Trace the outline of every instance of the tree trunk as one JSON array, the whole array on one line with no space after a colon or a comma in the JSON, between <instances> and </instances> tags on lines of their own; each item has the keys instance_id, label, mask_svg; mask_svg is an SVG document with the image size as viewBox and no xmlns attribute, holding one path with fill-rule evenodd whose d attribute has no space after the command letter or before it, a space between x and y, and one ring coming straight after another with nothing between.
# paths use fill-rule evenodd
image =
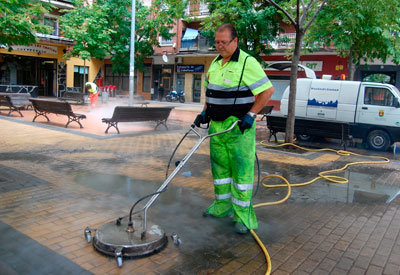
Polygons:
<instances>
[{"instance_id":1,"label":"tree trunk","mask_svg":"<svg viewBox=\"0 0 400 275\"><path fill-rule=\"evenodd\" d=\"M351 47L350 50L348 60L348 72L349 76L348 79L352 81L354 80L355 72L356 69L353 62L353 50Z\"/></svg>"},{"instance_id":2,"label":"tree trunk","mask_svg":"<svg viewBox=\"0 0 400 275\"><path fill-rule=\"evenodd\" d=\"M303 32L296 30L296 39L294 52L292 58L291 72L290 79L290 89L288 107L288 114L286 123L285 142L289 143L293 142L294 133L295 115L296 93L297 85L297 79L298 67L300 56L301 44L304 36Z\"/></svg>"}]
</instances>

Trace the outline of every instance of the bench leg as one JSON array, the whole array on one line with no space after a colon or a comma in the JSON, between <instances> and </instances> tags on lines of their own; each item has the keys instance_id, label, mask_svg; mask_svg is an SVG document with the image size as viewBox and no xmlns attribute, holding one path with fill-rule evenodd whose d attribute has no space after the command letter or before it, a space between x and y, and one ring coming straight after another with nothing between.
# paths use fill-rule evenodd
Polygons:
<instances>
[{"instance_id":1,"label":"bench leg","mask_svg":"<svg viewBox=\"0 0 400 275\"><path fill-rule=\"evenodd\" d=\"M80 128L83 128L82 124L80 122L80 118L74 117L70 118L72 117L68 116L68 121L65 127L66 129L70 123L75 121L76 122L80 125Z\"/></svg>"},{"instance_id":2,"label":"bench leg","mask_svg":"<svg viewBox=\"0 0 400 275\"><path fill-rule=\"evenodd\" d=\"M108 122L108 126L105 132L107 135L108 133L108 131L110 127L112 127L116 128L118 134L120 134L120 132L117 125L118 125L118 122Z\"/></svg>"},{"instance_id":3,"label":"bench leg","mask_svg":"<svg viewBox=\"0 0 400 275\"><path fill-rule=\"evenodd\" d=\"M14 111L16 111L21 115L19 116L23 117L23 115L20 110L16 108Z\"/></svg>"},{"instance_id":4,"label":"bench leg","mask_svg":"<svg viewBox=\"0 0 400 275\"><path fill-rule=\"evenodd\" d=\"M166 124L166 120L160 120L162 121L157 121L157 124L154 129L155 131L159 125L164 125L167 130L168 130L168 128Z\"/></svg>"},{"instance_id":5,"label":"bench leg","mask_svg":"<svg viewBox=\"0 0 400 275\"><path fill-rule=\"evenodd\" d=\"M35 119L40 116L42 115L43 116L47 119L47 122L50 122L49 118L47 117L45 112L40 112L35 109L35 112L36 114L32 121L33 122L35 122Z\"/></svg>"},{"instance_id":6,"label":"bench leg","mask_svg":"<svg viewBox=\"0 0 400 275\"><path fill-rule=\"evenodd\" d=\"M268 141L269 143L272 137L273 136L275 140L275 143L278 143L278 140L276 134L279 132L272 130L270 130Z\"/></svg>"},{"instance_id":7,"label":"bench leg","mask_svg":"<svg viewBox=\"0 0 400 275\"><path fill-rule=\"evenodd\" d=\"M8 116L10 116L12 112L16 111L17 112L19 113L22 118L23 116L19 109L14 107L9 107L10 109L7 115Z\"/></svg>"}]
</instances>

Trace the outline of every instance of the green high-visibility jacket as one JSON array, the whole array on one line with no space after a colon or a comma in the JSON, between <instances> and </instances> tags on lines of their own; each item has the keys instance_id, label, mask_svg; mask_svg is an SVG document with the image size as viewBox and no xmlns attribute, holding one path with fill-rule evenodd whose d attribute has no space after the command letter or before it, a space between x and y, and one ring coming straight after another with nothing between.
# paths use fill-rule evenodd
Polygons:
<instances>
[{"instance_id":1,"label":"green high-visibility jacket","mask_svg":"<svg viewBox=\"0 0 400 275\"><path fill-rule=\"evenodd\" d=\"M248 112L254 103L254 96L272 87L272 84L257 60L238 48L236 49L229 62L222 65L222 56L219 56L213 60L207 73L204 83L206 90L207 115L214 121L222 121L231 115L240 118ZM242 76L243 67L244 71ZM241 75L242 78L240 82Z\"/></svg>"}]
</instances>

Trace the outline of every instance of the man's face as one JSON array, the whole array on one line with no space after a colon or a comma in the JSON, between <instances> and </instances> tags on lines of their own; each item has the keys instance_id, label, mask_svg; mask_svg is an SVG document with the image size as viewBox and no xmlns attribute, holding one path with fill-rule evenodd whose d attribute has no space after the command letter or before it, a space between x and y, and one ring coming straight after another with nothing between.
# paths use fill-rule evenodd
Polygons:
<instances>
[{"instance_id":1,"label":"man's face","mask_svg":"<svg viewBox=\"0 0 400 275\"><path fill-rule=\"evenodd\" d=\"M225 29L225 30L220 31L216 32L215 38L215 42L217 50L221 56L225 59L226 58L230 58L235 51L237 47L238 39L236 38L232 40L230 31Z\"/></svg>"}]
</instances>

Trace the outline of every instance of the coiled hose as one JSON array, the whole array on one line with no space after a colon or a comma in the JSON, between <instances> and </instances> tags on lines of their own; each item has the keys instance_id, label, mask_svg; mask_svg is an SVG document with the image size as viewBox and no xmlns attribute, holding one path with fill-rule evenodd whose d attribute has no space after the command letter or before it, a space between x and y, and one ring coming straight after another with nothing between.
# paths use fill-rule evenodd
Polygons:
<instances>
[{"instance_id":1,"label":"coiled hose","mask_svg":"<svg viewBox=\"0 0 400 275\"><path fill-rule=\"evenodd\" d=\"M345 170L349 167L353 165L378 164L389 163L390 161L387 157L373 156L366 156L373 158L382 160L384 161L364 161L354 162L348 163L341 168L337 169L327 170L319 173L318 176L311 180L306 182L294 184L290 184L287 179L279 175L274 175L272 174L262 178L261 182L262 186L270 188L287 187L288 189L287 195L282 199L278 201L261 203L254 205L254 208L265 206L281 204L289 199L291 192L291 187L296 187L305 186L311 184L320 179L324 179L332 183L341 184L348 184L348 179L338 176L329 174L340 172ZM291 143L284 143L276 145L267 144L269 143L265 140L260 142L260 144L266 147L276 147L293 146L300 149L307 151L319 152L323 151L327 151L334 152L342 156L348 156L352 155L357 156L364 156L364 155L342 150L336 150L328 148L318 149L311 149L307 148ZM272 266L271 260L267 250L265 246L255 232L251 228L250 232L263 252L267 263L267 269L265 274L270 274ZM286 184L269 185L264 183L267 179L274 178L279 178Z\"/></svg>"}]
</instances>

